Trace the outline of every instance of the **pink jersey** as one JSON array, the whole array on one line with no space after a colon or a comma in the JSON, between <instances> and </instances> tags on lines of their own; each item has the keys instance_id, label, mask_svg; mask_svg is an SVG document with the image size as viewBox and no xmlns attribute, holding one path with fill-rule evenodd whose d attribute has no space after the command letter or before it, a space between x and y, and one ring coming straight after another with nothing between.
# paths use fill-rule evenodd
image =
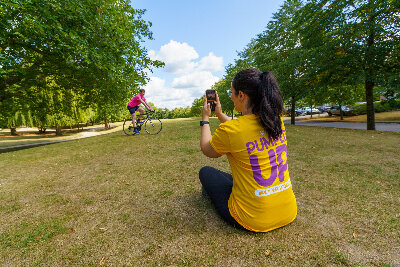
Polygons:
<instances>
[{"instance_id":1,"label":"pink jersey","mask_svg":"<svg viewBox=\"0 0 400 267\"><path fill-rule=\"evenodd\" d=\"M145 102L146 100L144 96L143 97L139 94L137 95L131 99L131 100L128 104L128 106L133 107L138 106L140 103L141 105L141 103L140 99L141 100Z\"/></svg>"}]
</instances>

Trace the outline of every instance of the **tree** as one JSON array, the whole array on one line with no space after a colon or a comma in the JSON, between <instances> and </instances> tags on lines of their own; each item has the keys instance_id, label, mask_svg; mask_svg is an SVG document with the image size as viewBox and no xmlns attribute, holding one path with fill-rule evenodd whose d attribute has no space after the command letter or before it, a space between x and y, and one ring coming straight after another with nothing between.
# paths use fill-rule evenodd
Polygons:
<instances>
[{"instance_id":1,"label":"tree","mask_svg":"<svg viewBox=\"0 0 400 267\"><path fill-rule=\"evenodd\" d=\"M297 22L298 14L303 5L301 0L290 0L285 2L278 12L273 15L273 19L267 24L267 29L254 40L253 50L252 54L254 58L254 63L256 67L262 70L271 70L275 75L277 79L285 101L290 103L291 107L291 124L295 124L295 112L296 102L305 96L307 91L305 84L304 78L308 71L309 62L306 56L309 53L302 47L302 37L299 33L299 29L302 25Z\"/></svg>"},{"instance_id":2,"label":"tree","mask_svg":"<svg viewBox=\"0 0 400 267\"><path fill-rule=\"evenodd\" d=\"M199 98L195 98L192 104L190 111L190 115L196 117L201 115L201 109L204 104L204 96L203 96Z\"/></svg>"},{"instance_id":3,"label":"tree","mask_svg":"<svg viewBox=\"0 0 400 267\"><path fill-rule=\"evenodd\" d=\"M400 28L399 3L391 0L362 0L348 1L326 0L309 1L306 6L303 18L307 22L302 32L307 38L309 47L314 47L316 57L319 67L318 73L323 75L325 81L330 80L330 85L338 83L357 86L360 82L364 84L367 107L367 130L375 130L374 107L374 87L383 83L387 74L399 71L398 59L394 60L400 39ZM331 79L335 74L336 78Z\"/></svg>"},{"instance_id":4,"label":"tree","mask_svg":"<svg viewBox=\"0 0 400 267\"><path fill-rule=\"evenodd\" d=\"M140 84L146 83L146 76L145 69L162 66L161 62L149 60L146 50L141 44L145 38L153 38L149 28L152 24L141 19L144 11L132 8L127 0L70 1L64 0L50 0L46 1L34 0L29 1L19 0L10 0L0 2L1 15L0 20L0 57L2 61L0 70L0 115L10 108L8 98L14 101L21 101L29 90L39 83L43 83L50 77L57 85L58 91L73 90L74 94L81 96L87 107L99 100L105 100L97 97L110 94L116 98L109 98L108 106L121 105L121 99L125 96L133 94Z\"/></svg>"},{"instance_id":5,"label":"tree","mask_svg":"<svg viewBox=\"0 0 400 267\"><path fill-rule=\"evenodd\" d=\"M236 74L242 70L253 67L250 62L252 58L247 54L253 50L247 48L238 54L240 58L235 60L234 64L229 64L225 69L226 73L222 79L215 83L212 87L214 89L218 92L218 94L221 104L223 113L230 114L233 118L234 112L234 104L231 100L228 94L228 90L230 90L232 81Z\"/></svg>"},{"instance_id":6,"label":"tree","mask_svg":"<svg viewBox=\"0 0 400 267\"><path fill-rule=\"evenodd\" d=\"M340 87L333 88L328 86L327 89L329 98L327 99L332 103L336 103L339 105L341 120L343 120L343 115L342 106L345 105L353 105L358 99L359 101L362 96L363 88L361 84L357 84L359 85L343 85Z\"/></svg>"},{"instance_id":7,"label":"tree","mask_svg":"<svg viewBox=\"0 0 400 267\"><path fill-rule=\"evenodd\" d=\"M218 94L222 109L223 112L229 115L233 115L234 107L234 105L229 96L227 91L230 90L231 80L226 79L228 78L223 78L214 84L212 87L214 89L218 92Z\"/></svg>"}]
</instances>

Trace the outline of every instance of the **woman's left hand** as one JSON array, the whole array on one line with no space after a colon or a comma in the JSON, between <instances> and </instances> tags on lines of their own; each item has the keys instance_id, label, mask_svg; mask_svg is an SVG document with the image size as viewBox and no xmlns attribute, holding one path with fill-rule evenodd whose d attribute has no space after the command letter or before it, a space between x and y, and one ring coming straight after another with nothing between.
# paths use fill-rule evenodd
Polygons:
<instances>
[{"instance_id":1,"label":"woman's left hand","mask_svg":"<svg viewBox=\"0 0 400 267\"><path fill-rule=\"evenodd\" d=\"M202 108L202 120L208 120L211 115L211 109L210 104L207 103L207 98L205 94L204 97L204 104Z\"/></svg>"},{"instance_id":2,"label":"woman's left hand","mask_svg":"<svg viewBox=\"0 0 400 267\"><path fill-rule=\"evenodd\" d=\"M214 112L217 117L219 117L222 113L222 107L219 99L218 92L216 92L215 110Z\"/></svg>"}]
</instances>

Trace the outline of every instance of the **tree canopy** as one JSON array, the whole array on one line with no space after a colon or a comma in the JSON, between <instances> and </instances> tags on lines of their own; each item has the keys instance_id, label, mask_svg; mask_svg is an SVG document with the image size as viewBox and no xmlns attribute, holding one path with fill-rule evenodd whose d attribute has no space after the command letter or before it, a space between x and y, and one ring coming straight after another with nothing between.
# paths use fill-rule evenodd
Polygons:
<instances>
[{"instance_id":1,"label":"tree canopy","mask_svg":"<svg viewBox=\"0 0 400 267\"><path fill-rule=\"evenodd\" d=\"M106 0L84 1L50 0L46 1L34 0L9 0L0 2L1 15L0 20L0 116L8 118L12 117L13 113L22 110L31 110L45 100L45 96L54 100L54 96L61 97L66 104L57 103L57 107L63 115L70 116L72 105L84 109L91 107L114 112L113 107L118 106L137 91L138 87L147 82L146 70L161 66L161 62L150 60L142 42L147 38L152 40L151 23L143 20L144 10L134 9L127 0ZM40 112L46 112L45 108Z\"/></svg>"},{"instance_id":2,"label":"tree canopy","mask_svg":"<svg viewBox=\"0 0 400 267\"><path fill-rule=\"evenodd\" d=\"M398 82L400 78L400 2L391 0L357 0L349 1L327 0L286 0L278 12L274 14L272 20L267 24L266 29L255 38L238 54L239 58L233 65L227 68L226 76L232 76L231 70L236 72L244 67L243 62L246 62L246 67L258 68L264 71L269 70L274 72L278 80L285 102L291 105L292 124L295 124L294 115L295 104L299 101L307 103L311 106L325 103L342 104L350 104L360 100L367 101L367 129L375 130L374 112L375 90L385 88L386 94L393 97L400 97ZM364 88L364 95L359 94L362 87Z\"/></svg>"}]
</instances>

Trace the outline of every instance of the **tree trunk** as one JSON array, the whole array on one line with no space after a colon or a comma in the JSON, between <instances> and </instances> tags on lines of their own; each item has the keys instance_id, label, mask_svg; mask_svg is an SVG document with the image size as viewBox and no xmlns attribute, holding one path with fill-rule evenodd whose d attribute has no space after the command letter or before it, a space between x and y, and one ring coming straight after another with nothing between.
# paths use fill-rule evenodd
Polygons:
<instances>
[{"instance_id":1,"label":"tree trunk","mask_svg":"<svg viewBox=\"0 0 400 267\"><path fill-rule=\"evenodd\" d=\"M105 127L106 129L109 128L108 120L105 120Z\"/></svg>"},{"instance_id":2,"label":"tree trunk","mask_svg":"<svg viewBox=\"0 0 400 267\"><path fill-rule=\"evenodd\" d=\"M295 125L295 100L294 96L292 96L291 99L291 125Z\"/></svg>"},{"instance_id":3,"label":"tree trunk","mask_svg":"<svg viewBox=\"0 0 400 267\"><path fill-rule=\"evenodd\" d=\"M374 105L373 92L374 82L366 81L365 83L366 95L366 99L367 105L366 103L367 113L367 130L375 130L375 122Z\"/></svg>"},{"instance_id":4,"label":"tree trunk","mask_svg":"<svg viewBox=\"0 0 400 267\"><path fill-rule=\"evenodd\" d=\"M62 135L62 130L60 125L57 125L56 128L56 135L58 136Z\"/></svg>"},{"instance_id":5,"label":"tree trunk","mask_svg":"<svg viewBox=\"0 0 400 267\"><path fill-rule=\"evenodd\" d=\"M374 101L373 97L374 79L375 81L374 68L373 63L376 58L375 53L373 48L375 41L375 17L371 15L369 17L368 24L370 32L367 40L365 56L365 83L367 115L367 130L375 130L375 120L374 107L373 103ZM370 0L368 1L370 4Z\"/></svg>"},{"instance_id":6,"label":"tree trunk","mask_svg":"<svg viewBox=\"0 0 400 267\"><path fill-rule=\"evenodd\" d=\"M11 132L11 135L16 136L17 134L17 132L16 127L12 127L10 128Z\"/></svg>"},{"instance_id":7,"label":"tree trunk","mask_svg":"<svg viewBox=\"0 0 400 267\"><path fill-rule=\"evenodd\" d=\"M339 106L340 116L340 120L344 120L342 108L342 107L341 103Z\"/></svg>"}]
</instances>

